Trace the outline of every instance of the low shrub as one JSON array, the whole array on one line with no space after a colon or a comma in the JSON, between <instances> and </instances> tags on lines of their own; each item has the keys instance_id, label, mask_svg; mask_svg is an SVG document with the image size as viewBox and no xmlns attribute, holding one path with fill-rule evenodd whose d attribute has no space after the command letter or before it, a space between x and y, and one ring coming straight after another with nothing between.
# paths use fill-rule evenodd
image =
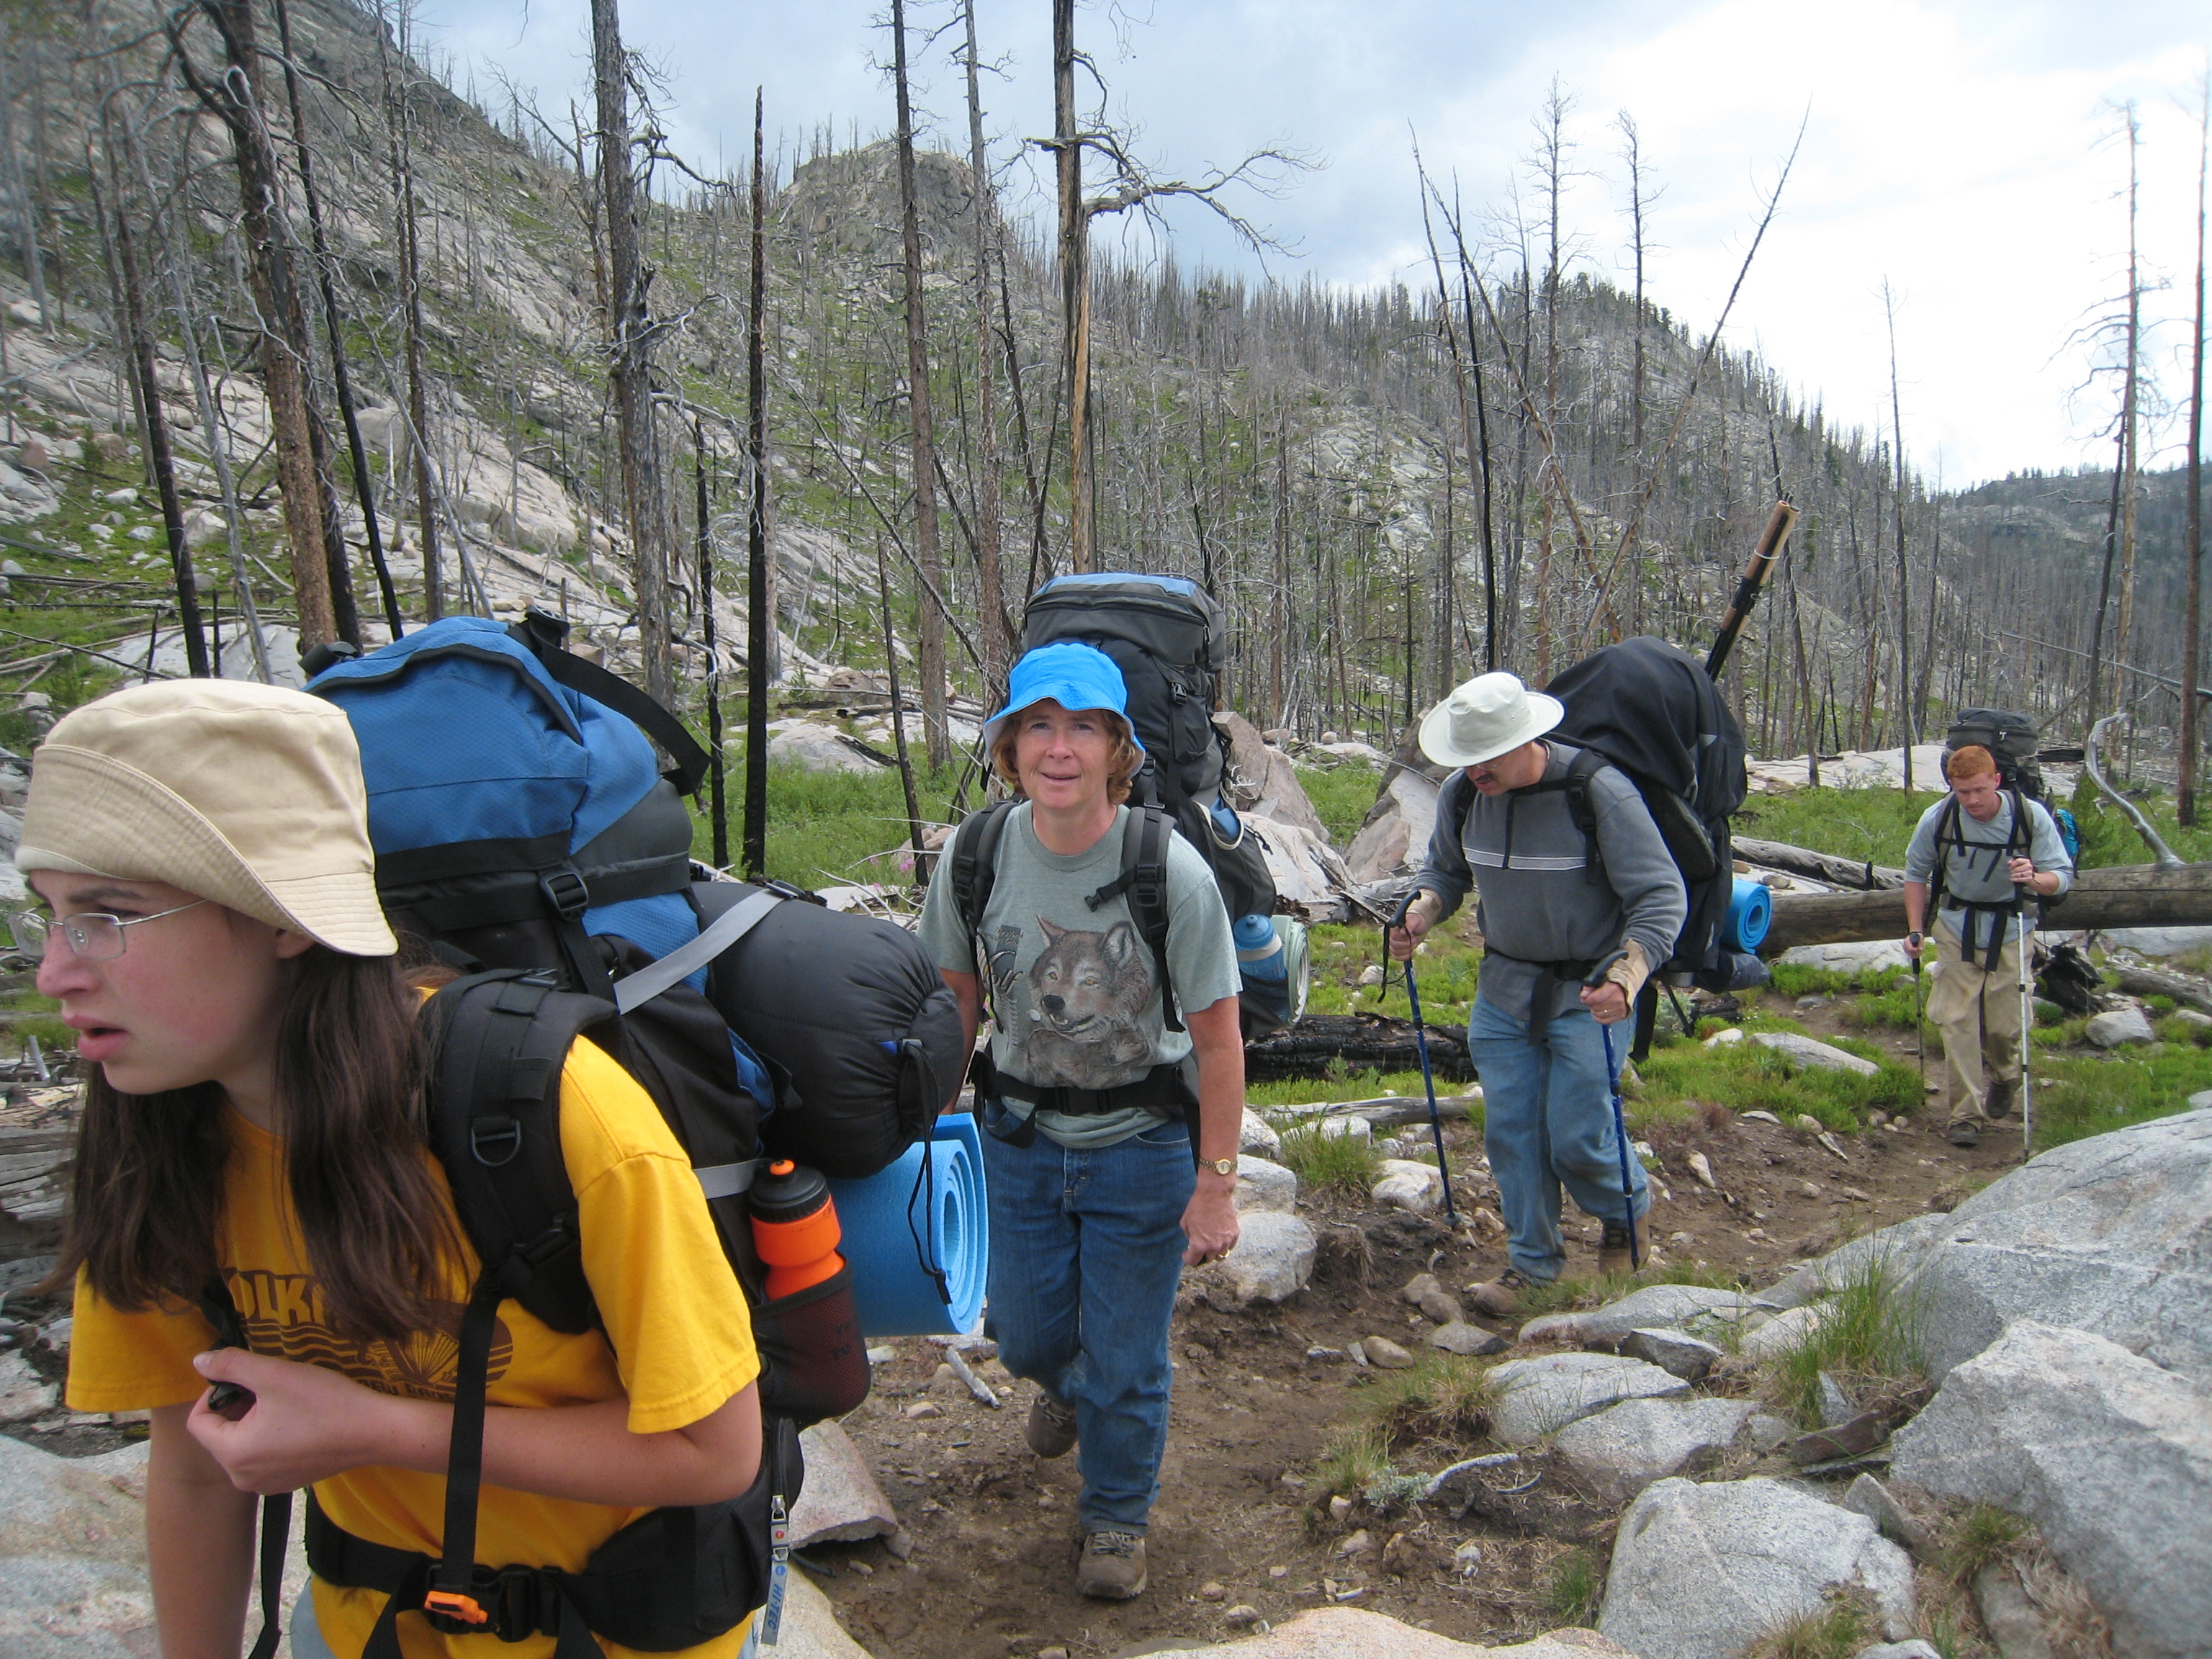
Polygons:
<instances>
[{"instance_id":1,"label":"low shrub","mask_svg":"<svg viewBox=\"0 0 2212 1659\"><path fill-rule=\"evenodd\" d=\"M1324 1134L1318 1124L1308 1124L1281 1133L1281 1162L1297 1175L1303 1186L1335 1191L1352 1197L1364 1197L1378 1176L1380 1157L1370 1136Z\"/></svg>"},{"instance_id":2,"label":"low shrub","mask_svg":"<svg viewBox=\"0 0 2212 1659\"><path fill-rule=\"evenodd\" d=\"M1552 1565L1547 1595L1551 1613L1570 1627L1594 1626L1602 1600L1603 1584L1598 1563L1587 1551L1573 1548L1556 1559Z\"/></svg>"}]
</instances>

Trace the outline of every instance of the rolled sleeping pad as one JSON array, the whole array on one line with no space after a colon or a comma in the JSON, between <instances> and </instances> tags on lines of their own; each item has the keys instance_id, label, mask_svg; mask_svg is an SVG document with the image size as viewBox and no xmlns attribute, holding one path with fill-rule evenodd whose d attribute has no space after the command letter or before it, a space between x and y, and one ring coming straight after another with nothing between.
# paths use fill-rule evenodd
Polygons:
<instances>
[{"instance_id":1,"label":"rolled sleeping pad","mask_svg":"<svg viewBox=\"0 0 2212 1659\"><path fill-rule=\"evenodd\" d=\"M917 1143L886 1168L868 1177L829 1181L842 1230L842 1252L853 1268L854 1297L862 1333L868 1337L918 1334L967 1334L975 1328L984 1299L988 1234L980 1133L971 1115L957 1114L937 1117L927 1146L930 1179L916 1188L923 1173L925 1143ZM948 1307L922 1259L945 1273L951 1303Z\"/></svg>"},{"instance_id":2,"label":"rolled sleeping pad","mask_svg":"<svg viewBox=\"0 0 2212 1659\"><path fill-rule=\"evenodd\" d=\"M1771 893L1764 884L1740 877L1735 877L1723 931L1724 942L1737 950L1747 952L1754 951L1766 936L1771 926L1772 915Z\"/></svg>"}]
</instances>

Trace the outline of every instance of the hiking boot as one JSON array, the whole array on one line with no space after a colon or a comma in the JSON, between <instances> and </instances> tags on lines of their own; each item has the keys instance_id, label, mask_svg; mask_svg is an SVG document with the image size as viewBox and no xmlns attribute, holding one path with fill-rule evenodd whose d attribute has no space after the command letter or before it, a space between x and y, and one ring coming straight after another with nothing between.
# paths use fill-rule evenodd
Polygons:
<instances>
[{"instance_id":1,"label":"hiking boot","mask_svg":"<svg viewBox=\"0 0 2212 1659\"><path fill-rule=\"evenodd\" d=\"M1534 1283L1516 1269L1509 1266L1496 1279L1469 1288L1468 1296L1476 1310L1492 1318L1510 1318L1517 1316L1521 1310L1520 1291Z\"/></svg>"},{"instance_id":2,"label":"hiking boot","mask_svg":"<svg viewBox=\"0 0 2212 1659\"><path fill-rule=\"evenodd\" d=\"M1101 1530L1086 1534L1076 1576L1078 1593L1094 1599L1129 1600L1142 1593L1147 1583L1145 1539L1140 1535L1119 1530Z\"/></svg>"},{"instance_id":3,"label":"hiking boot","mask_svg":"<svg viewBox=\"0 0 2212 1659\"><path fill-rule=\"evenodd\" d=\"M1626 1275L1636 1270L1637 1264L1649 1261L1650 1254L1646 1218L1639 1215L1634 1222L1633 1261L1632 1257L1630 1229L1623 1224L1608 1221L1602 1224L1597 1268L1601 1275Z\"/></svg>"},{"instance_id":4,"label":"hiking boot","mask_svg":"<svg viewBox=\"0 0 2212 1659\"><path fill-rule=\"evenodd\" d=\"M1984 1109L1986 1116L1993 1120L2002 1119L2010 1115L2018 1086L2015 1080L1992 1080L1989 1085Z\"/></svg>"},{"instance_id":5,"label":"hiking boot","mask_svg":"<svg viewBox=\"0 0 2212 1659\"><path fill-rule=\"evenodd\" d=\"M1078 1436L1075 1407L1042 1389L1033 1402L1025 1424L1025 1438L1030 1449L1041 1458L1053 1459L1063 1456L1075 1446Z\"/></svg>"},{"instance_id":6,"label":"hiking boot","mask_svg":"<svg viewBox=\"0 0 2212 1659\"><path fill-rule=\"evenodd\" d=\"M1952 1121L1947 1127L1945 1133L1951 1145L1956 1147L1972 1149L1978 1146L1978 1126L1975 1120L1962 1118Z\"/></svg>"}]
</instances>

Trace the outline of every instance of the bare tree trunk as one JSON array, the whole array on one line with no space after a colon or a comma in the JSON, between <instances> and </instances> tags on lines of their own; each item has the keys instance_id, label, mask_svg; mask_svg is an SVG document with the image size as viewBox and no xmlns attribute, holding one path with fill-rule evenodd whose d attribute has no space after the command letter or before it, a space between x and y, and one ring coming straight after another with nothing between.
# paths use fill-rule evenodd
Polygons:
<instances>
[{"instance_id":1,"label":"bare tree trunk","mask_svg":"<svg viewBox=\"0 0 2212 1659\"><path fill-rule=\"evenodd\" d=\"M176 483L168 425L161 398L153 342L149 326L129 207L119 186L110 137L108 151L110 189L116 193L110 216L122 285L125 314L123 319L131 360L140 389L149 460L157 488L168 544L189 672L192 678L210 678L212 673L194 574ZM96 213L102 210L97 166L88 149L87 173ZM152 670L152 648L149 642L148 669Z\"/></svg>"},{"instance_id":2,"label":"bare tree trunk","mask_svg":"<svg viewBox=\"0 0 2212 1659\"><path fill-rule=\"evenodd\" d=\"M1001 465L995 409L994 332L991 317L991 260L995 208L981 108L975 0L961 0L965 32L965 76L969 125L971 186L974 191L977 350L977 399L975 422L978 441L977 553L987 705L995 704L999 690L1005 685L1017 636L1007 618L1001 570Z\"/></svg>"},{"instance_id":3,"label":"bare tree trunk","mask_svg":"<svg viewBox=\"0 0 2212 1659\"><path fill-rule=\"evenodd\" d=\"M392 638L397 641L404 633L399 605L386 556L374 498L373 478L359 426L343 339L342 316L332 273L334 268L312 168L312 156L295 70L287 0L275 0L275 11L283 56L283 70L303 201L309 223L332 373L333 387L346 437L366 538ZM350 582L342 584L349 599Z\"/></svg>"},{"instance_id":4,"label":"bare tree trunk","mask_svg":"<svg viewBox=\"0 0 2212 1659\"><path fill-rule=\"evenodd\" d=\"M2202 479L2203 399L2206 325L2205 290L2205 203L2208 161L2212 160L2212 76L2200 79L2200 175L2197 222L2197 240L2187 449L2187 492L2185 555L2188 570L2182 680L2181 748L2178 794L2179 819L2184 827L2194 826L2201 714L2196 695L2201 658L2203 561Z\"/></svg>"},{"instance_id":5,"label":"bare tree trunk","mask_svg":"<svg viewBox=\"0 0 2212 1659\"><path fill-rule=\"evenodd\" d=\"M775 631L769 596L765 398L764 101L762 91L757 88L747 344L750 487L748 515L748 611L746 781L743 842L744 866L749 878L764 874L767 809L768 728L770 678L769 665Z\"/></svg>"},{"instance_id":6,"label":"bare tree trunk","mask_svg":"<svg viewBox=\"0 0 2212 1659\"><path fill-rule=\"evenodd\" d=\"M1628 169L1634 284L1633 295L1634 325L1631 393L1632 450L1640 459L1644 445L1644 426L1645 399L1644 211L1647 204L1644 191L1639 133L1633 118L1624 110L1617 114L1616 124L1624 139L1623 156Z\"/></svg>"},{"instance_id":7,"label":"bare tree trunk","mask_svg":"<svg viewBox=\"0 0 2212 1659\"><path fill-rule=\"evenodd\" d=\"M444 616L444 586L428 437L427 397L422 352L422 325L419 238L411 143L411 101L405 88L394 82L382 30L379 29L379 55L388 126L389 153L396 216L396 240L402 293L409 429L402 440L413 466L418 538L422 549L425 621L435 622Z\"/></svg>"},{"instance_id":8,"label":"bare tree trunk","mask_svg":"<svg viewBox=\"0 0 2212 1659\"><path fill-rule=\"evenodd\" d=\"M937 515L934 444L929 386L929 368L922 295L912 116L907 73L904 0L891 0L904 294L904 319L917 557L925 590L920 597L917 660L927 763L933 771L949 765L951 756L946 725L945 617L937 606L944 574Z\"/></svg>"},{"instance_id":9,"label":"bare tree trunk","mask_svg":"<svg viewBox=\"0 0 2212 1659\"><path fill-rule=\"evenodd\" d=\"M1917 712L1912 707L1910 642L1911 624L1905 523L1908 478L1901 429L1901 405L1896 358L1893 295L1885 277L1882 290L1889 349L1893 409L1893 445L1896 481L1893 498L1899 613L1898 645L1899 715L1903 734L1901 787L1907 794L1913 790L1912 746L1918 739Z\"/></svg>"},{"instance_id":10,"label":"bare tree trunk","mask_svg":"<svg viewBox=\"0 0 2212 1659\"><path fill-rule=\"evenodd\" d=\"M1094 514L1089 414L1091 296L1088 268L1088 216L1082 196L1081 142L1075 125L1073 0L1054 0L1054 152L1060 225L1058 246L1062 304L1064 372L1066 389L1070 478L1070 568L1081 574L1092 568Z\"/></svg>"},{"instance_id":11,"label":"bare tree trunk","mask_svg":"<svg viewBox=\"0 0 2212 1659\"><path fill-rule=\"evenodd\" d=\"M673 690L667 608L667 519L662 489L653 399L651 359L653 338L641 252L628 110L628 63L621 36L617 0L591 0L600 184L605 206L611 270L610 374L617 413L627 517L632 544L645 690L658 700L670 702ZM763 665L755 662L750 670L757 678Z\"/></svg>"},{"instance_id":12,"label":"bare tree trunk","mask_svg":"<svg viewBox=\"0 0 2212 1659\"><path fill-rule=\"evenodd\" d=\"M2126 355L2121 436L2123 477L2120 493L2119 550L2119 606L2112 652L2116 665L2130 657L2137 547L2136 530L2139 488L2139 453L2138 450L2141 289L2136 230L2138 188L2137 163L2140 130L2131 104L2127 109L2130 170L2129 193L2129 287L2126 333Z\"/></svg>"},{"instance_id":13,"label":"bare tree trunk","mask_svg":"<svg viewBox=\"0 0 2212 1659\"><path fill-rule=\"evenodd\" d=\"M728 827L720 688L720 662L714 599L714 560L703 422L695 419L694 434L697 572L702 644L706 658L704 687L710 763L710 813L713 859L717 870L726 869L729 862Z\"/></svg>"},{"instance_id":14,"label":"bare tree trunk","mask_svg":"<svg viewBox=\"0 0 2212 1659\"><path fill-rule=\"evenodd\" d=\"M282 501L291 549L295 605L302 649L340 637L327 536L332 519L315 462L304 324L280 221L276 161L264 118L256 30L251 0L198 0L222 40L226 70L212 85L201 75L185 46L180 16L169 24L175 62L200 102L222 120L230 135L238 176L249 283L261 322L260 345L264 392L269 403Z\"/></svg>"}]
</instances>

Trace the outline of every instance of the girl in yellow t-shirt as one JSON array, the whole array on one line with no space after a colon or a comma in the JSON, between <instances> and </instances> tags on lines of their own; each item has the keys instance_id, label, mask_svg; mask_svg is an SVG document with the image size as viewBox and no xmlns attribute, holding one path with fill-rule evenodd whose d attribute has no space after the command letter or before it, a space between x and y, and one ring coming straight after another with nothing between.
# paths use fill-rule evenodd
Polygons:
<instances>
[{"instance_id":1,"label":"girl in yellow t-shirt","mask_svg":"<svg viewBox=\"0 0 2212 1659\"><path fill-rule=\"evenodd\" d=\"M358 753L343 714L306 694L235 682L192 680L126 689L70 714L37 752L18 860L41 908L11 919L16 940L78 1037L88 1081L74 1203L59 1267L77 1286L68 1399L80 1411L152 1410L147 1534L157 1623L166 1659L236 1659L252 1573L255 1497L312 1485L322 1516L355 1538L403 1553L440 1553L458 1320L478 1269L425 1138L417 991L402 977L375 891ZM602 1541L650 1509L723 1503L752 1486L763 1450L750 1319L686 1158L647 1096L611 1059L579 1041L562 1073L561 1150L579 1203L583 1263L605 1332L562 1334L509 1301L500 1304L485 1414L477 1561L579 1571ZM317 1580L293 1631L297 1650L360 1655L378 1626L386 1596ZM484 1652L409 1614L383 1626L409 1659ZM215 1283L227 1290L249 1347L222 1349L195 1299ZM552 1659L557 1638L539 1633L498 1650L518 1659ZM250 1391L235 1418L210 1408L210 1383ZM744 1640L744 1624L689 1652L725 1659ZM562 1659L578 1650L573 1626L557 1640Z\"/></svg>"}]
</instances>

